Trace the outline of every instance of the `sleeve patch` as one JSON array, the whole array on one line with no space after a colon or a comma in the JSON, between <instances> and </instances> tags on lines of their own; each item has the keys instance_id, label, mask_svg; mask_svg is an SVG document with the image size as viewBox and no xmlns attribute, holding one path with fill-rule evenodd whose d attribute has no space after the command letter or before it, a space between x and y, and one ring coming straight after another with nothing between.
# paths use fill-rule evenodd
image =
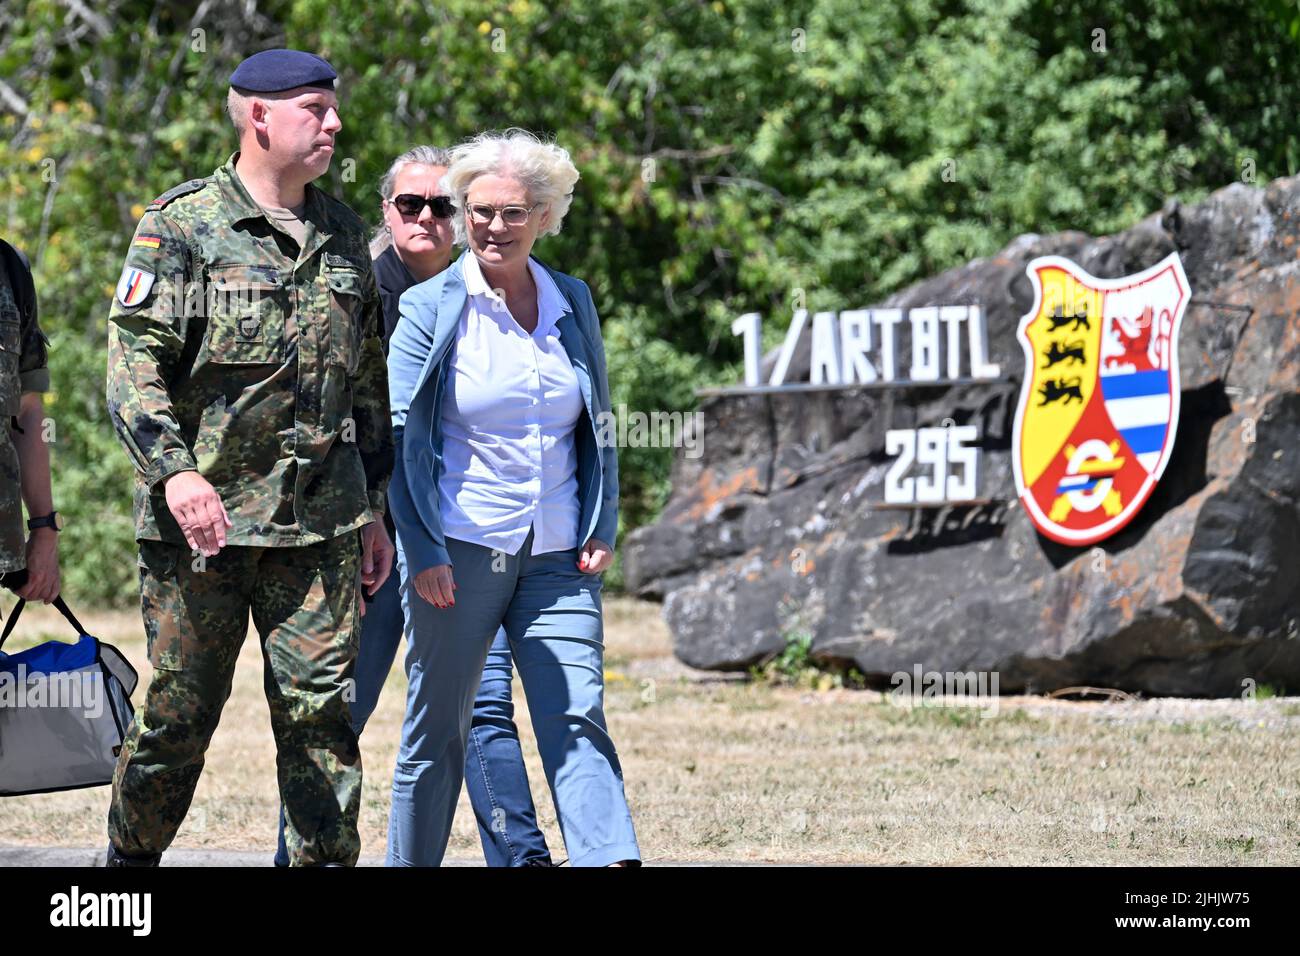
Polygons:
<instances>
[{"instance_id":1,"label":"sleeve patch","mask_svg":"<svg viewBox=\"0 0 1300 956\"><path fill-rule=\"evenodd\" d=\"M116 288L116 295L119 302L123 307L132 308L142 303L148 295L153 285L155 278L154 274L128 265L124 268Z\"/></svg>"}]
</instances>

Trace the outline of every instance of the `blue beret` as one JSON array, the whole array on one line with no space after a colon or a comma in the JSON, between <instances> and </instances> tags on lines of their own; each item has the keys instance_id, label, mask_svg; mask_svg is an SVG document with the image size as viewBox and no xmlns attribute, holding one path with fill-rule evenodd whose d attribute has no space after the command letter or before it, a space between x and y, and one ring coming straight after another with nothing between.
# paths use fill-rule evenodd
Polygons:
<instances>
[{"instance_id":1,"label":"blue beret","mask_svg":"<svg viewBox=\"0 0 1300 956\"><path fill-rule=\"evenodd\" d=\"M230 75L229 82L231 86L247 91L264 93L281 92L299 87L312 86L333 89L337 74L325 59L315 54L291 49L273 49L257 53L243 60Z\"/></svg>"}]
</instances>

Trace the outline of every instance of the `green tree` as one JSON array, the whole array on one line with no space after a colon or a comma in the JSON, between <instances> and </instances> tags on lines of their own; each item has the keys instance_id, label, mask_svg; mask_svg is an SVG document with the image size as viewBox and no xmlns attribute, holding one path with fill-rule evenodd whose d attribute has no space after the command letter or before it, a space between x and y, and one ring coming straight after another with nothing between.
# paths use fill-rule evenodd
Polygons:
<instances>
[{"instance_id":1,"label":"green tree","mask_svg":"<svg viewBox=\"0 0 1300 956\"><path fill-rule=\"evenodd\" d=\"M1018 233L1076 229L1101 234L1128 226L1175 194L1190 202L1229 182L1290 175L1299 161L1292 106L1300 97L1300 7L1280 0L1257 4L1204 0L1191 16L1176 0L906 0L884 5L850 0L578 1L553 6L533 0L361 3L291 0L258 3L142 0L28 1L0 10L0 209L6 237L33 254L45 327L53 341L56 501L71 519L64 540L69 592L96 599L133 601L136 575L130 536L130 471L103 413L104 321L129 236L145 203L171 185L212 170L235 148L222 108L227 76L240 58L282 44L320 51L340 70L344 129L326 186L377 222L376 181L394 156L419 141L447 145L486 128L521 126L552 136L572 153L582 175L563 233L539 243L538 256L590 283L604 323L615 402L634 410L689 410L698 385L735 381L740 351L729 324L741 312L761 311L773 341L781 335L797 291L812 309L871 304L910 282L998 249ZM625 531L653 519L667 496L671 449L635 448L621 452Z\"/></svg>"}]
</instances>

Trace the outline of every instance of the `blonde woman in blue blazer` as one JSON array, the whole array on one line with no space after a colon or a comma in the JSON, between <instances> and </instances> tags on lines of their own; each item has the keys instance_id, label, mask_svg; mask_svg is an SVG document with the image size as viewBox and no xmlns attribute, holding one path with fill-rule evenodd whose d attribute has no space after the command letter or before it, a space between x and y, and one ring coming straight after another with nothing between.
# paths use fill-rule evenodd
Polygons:
<instances>
[{"instance_id":1,"label":"blonde woman in blue blazer","mask_svg":"<svg viewBox=\"0 0 1300 956\"><path fill-rule=\"evenodd\" d=\"M439 865L445 851L461 786L474 697L497 628L506 628L572 866L639 865L640 859L616 751L603 715L603 640L600 574L611 564L618 523L617 448L599 438L610 406L604 349L594 303L586 283L543 265L529 255L538 236L558 233L578 175L566 151L520 130L483 134L455 149L444 184L456 207L452 225L467 251L452 267L401 295L399 321L390 342L389 381L397 460L388 498L396 526L407 640L408 702L393 784L387 865Z\"/></svg>"}]
</instances>

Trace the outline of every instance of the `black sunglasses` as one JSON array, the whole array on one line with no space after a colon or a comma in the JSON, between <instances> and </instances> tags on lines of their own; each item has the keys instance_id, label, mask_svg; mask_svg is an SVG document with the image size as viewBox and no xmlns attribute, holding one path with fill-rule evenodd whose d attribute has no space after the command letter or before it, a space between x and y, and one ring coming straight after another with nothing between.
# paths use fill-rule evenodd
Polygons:
<instances>
[{"instance_id":1,"label":"black sunglasses","mask_svg":"<svg viewBox=\"0 0 1300 956\"><path fill-rule=\"evenodd\" d=\"M433 216L440 219L449 219L453 215L454 209L450 196L443 195L430 197L425 197L413 194L402 194L394 197L391 201L401 214L408 216L418 216L422 211L425 205L429 206Z\"/></svg>"}]
</instances>

